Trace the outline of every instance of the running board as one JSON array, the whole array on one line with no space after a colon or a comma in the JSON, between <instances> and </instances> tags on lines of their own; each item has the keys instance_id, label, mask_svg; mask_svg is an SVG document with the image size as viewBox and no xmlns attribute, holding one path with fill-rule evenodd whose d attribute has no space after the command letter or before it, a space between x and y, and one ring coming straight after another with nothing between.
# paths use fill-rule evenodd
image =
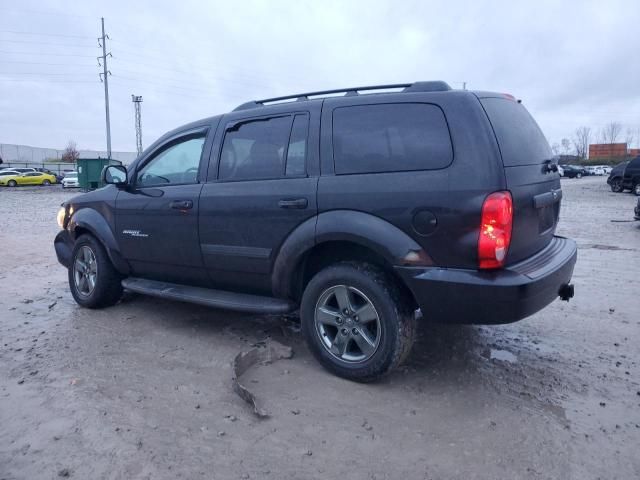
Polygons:
<instances>
[{"instance_id":1,"label":"running board","mask_svg":"<svg viewBox=\"0 0 640 480\"><path fill-rule=\"evenodd\" d=\"M217 308L252 313L275 314L289 313L295 309L293 302L277 298L239 293L184 285L130 277L121 281L122 285L125 289L142 294Z\"/></svg>"}]
</instances>

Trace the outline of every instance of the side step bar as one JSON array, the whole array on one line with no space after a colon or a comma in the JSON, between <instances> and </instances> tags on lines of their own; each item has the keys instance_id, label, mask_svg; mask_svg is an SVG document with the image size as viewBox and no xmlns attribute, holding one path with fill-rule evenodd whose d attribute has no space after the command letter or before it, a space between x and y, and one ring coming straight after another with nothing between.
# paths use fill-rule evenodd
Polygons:
<instances>
[{"instance_id":1,"label":"side step bar","mask_svg":"<svg viewBox=\"0 0 640 480\"><path fill-rule=\"evenodd\" d=\"M289 313L295 309L294 303L286 300L269 297L238 293L150 280L130 277L121 281L122 285L125 289L142 294L217 308L252 313L277 314Z\"/></svg>"}]
</instances>

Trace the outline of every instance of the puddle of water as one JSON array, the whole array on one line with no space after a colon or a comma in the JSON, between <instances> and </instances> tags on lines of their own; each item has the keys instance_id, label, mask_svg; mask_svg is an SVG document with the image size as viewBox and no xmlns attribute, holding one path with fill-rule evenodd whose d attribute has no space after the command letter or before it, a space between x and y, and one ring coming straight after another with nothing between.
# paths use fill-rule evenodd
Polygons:
<instances>
[{"instance_id":1,"label":"puddle of water","mask_svg":"<svg viewBox=\"0 0 640 480\"><path fill-rule=\"evenodd\" d=\"M504 361L510 363L517 363L517 356L510 352L506 350L494 349L490 349L490 359L495 360Z\"/></svg>"}]
</instances>

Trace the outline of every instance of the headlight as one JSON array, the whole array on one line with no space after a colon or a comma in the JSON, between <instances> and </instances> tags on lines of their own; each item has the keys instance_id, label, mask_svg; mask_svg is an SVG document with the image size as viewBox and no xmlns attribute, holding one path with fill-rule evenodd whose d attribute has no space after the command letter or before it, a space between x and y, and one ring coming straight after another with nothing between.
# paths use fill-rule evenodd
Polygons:
<instances>
[{"instance_id":1,"label":"headlight","mask_svg":"<svg viewBox=\"0 0 640 480\"><path fill-rule=\"evenodd\" d=\"M64 225L66 218L66 207L62 206L59 210L57 214L57 222L61 229L64 229Z\"/></svg>"}]
</instances>

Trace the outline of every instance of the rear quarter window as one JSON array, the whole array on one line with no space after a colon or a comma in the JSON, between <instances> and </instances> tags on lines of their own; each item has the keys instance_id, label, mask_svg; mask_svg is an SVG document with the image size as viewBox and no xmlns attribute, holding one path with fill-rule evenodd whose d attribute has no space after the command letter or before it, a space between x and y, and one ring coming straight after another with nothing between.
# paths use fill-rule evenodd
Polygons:
<instances>
[{"instance_id":1,"label":"rear quarter window","mask_svg":"<svg viewBox=\"0 0 640 480\"><path fill-rule=\"evenodd\" d=\"M449 130L442 110L435 105L403 103L338 107L333 112L333 144L335 174L375 173L438 169L448 166L454 157Z\"/></svg>"},{"instance_id":2,"label":"rear quarter window","mask_svg":"<svg viewBox=\"0 0 640 480\"><path fill-rule=\"evenodd\" d=\"M502 156L504 167L539 164L552 158L552 152L546 139L536 122L522 104L506 98L482 98L481 102L493 128Z\"/></svg>"}]
</instances>

